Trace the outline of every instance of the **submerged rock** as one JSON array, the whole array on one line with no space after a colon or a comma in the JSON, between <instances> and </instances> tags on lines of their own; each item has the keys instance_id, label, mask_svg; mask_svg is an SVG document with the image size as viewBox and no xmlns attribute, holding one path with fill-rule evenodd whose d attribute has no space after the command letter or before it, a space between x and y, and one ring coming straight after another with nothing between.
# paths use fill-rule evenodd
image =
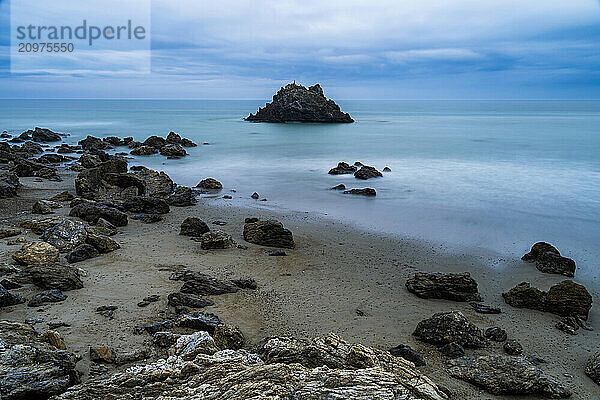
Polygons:
<instances>
[{"instance_id":1,"label":"submerged rock","mask_svg":"<svg viewBox=\"0 0 600 400\"><path fill-rule=\"evenodd\" d=\"M373 197L376 196L376 190L372 188L366 188L358 189L354 188L356 189L352 189L344 191L344 194L349 194L358 195L369 196Z\"/></svg>"},{"instance_id":2,"label":"submerged rock","mask_svg":"<svg viewBox=\"0 0 600 400\"><path fill-rule=\"evenodd\" d=\"M546 273L560 274L569 277L573 277L575 272L576 266L575 262L572 259L561 256L560 252L553 246L544 242L539 242L534 244L529 253L525 254L522 258L523 261L535 263L537 269Z\"/></svg>"},{"instance_id":3,"label":"submerged rock","mask_svg":"<svg viewBox=\"0 0 600 400\"><path fill-rule=\"evenodd\" d=\"M142 156L146 156L156 154L159 152L157 148L145 145L143 145L133 149L130 153L131 155Z\"/></svg>"},{"instance_id":4,"label":"submerged rock","mask_svg":"<svg viewBox=\"0 0 600 400\"><path fill-rule=\"evenodd\" d=\"M475 348L481 348L486 346L486 341L479 327L472 323L459 311L446 312L434 314L432 317L419 322L413 334L417 338L425 342L437 345L443 345L454 342L464 347Z\"/></svg>"},{"instance_id":5,"label":"submerged rock","mask_svg":"<svg viewBox=\"0 0 600 400\"><path fill-rule=\"evenodd\" d=\"M468 356L450 360L446 364L449 372L452 376L470 383L482 388L493 395L516 395L535 394L542 395L552 398L566 398L571 396L570 390L554 378L546 375L534 364L524 357L511 357L500 355L492 355L488 356Z\"/></svg>"},{"instance_id":6,"label":"submerged rock","mask_svg":"<svg viewBox=\"0 0 600 400\"><path fill-rule=\"evenodd\" d=\"M244 226L243 236L245 241L263 246L287 248L294 248L295 245L291 231L284 228L281 222L273 220L268 220L266 221L259 221L251 223L246 223Z\"/></svg>"},{"instance_id":7,"label":"submerged rock","mask_svg":"<svg viewBox=\"0 0 600 400\"><path fill-rule=\"evenodd\" d=\"M244 120L255 122L273 122L277 123L288 122L315 122L338 123L350 123L354 122L350 115L342 112L337 104L332 100L328 100L324 95L323 90L319 84L307 88L294 82L283 87L274 95L271 103L267 103L264 108L260 108L256 114L251 114Z\"/></svg>"},{"instance_id":8,"label":"submerged rock","mask_svg":"<svg viewBox=\"0 0 600 400\"><path fill-rule=\"evenodd\" d=\"M337 166L329 170L328 174L335 175L348 174L352 174L357 171L357 167L352 165L350 165L345 162L339 162Z\"/></svg>"},{"instance_id":9,"label":"submerged rock","mask_svg":"<svg viewBox=\"0 0 600 400\"><path fill-rule=\"evenodd\" d=\"M337 190L339 191L346 190L346 186L343 184L339 184L335 186L330 188L330 190Z\"/></svg>"},{"instance_id":10,"label":"submerged rock","mask_svg":"<svg viewBox=\"0 0 600 400\"><path fill-rule=\"evenodd\" d=\"M406 284L407 290L422 298L429 298L444 299L458 301L481 301L481 297L478 291L478 286L476 281L472 278L468 272L462 273L451 273L447 274L441 273L432 273L418 272L412 277L407 280Z\"/></svg>"}]
</instances>

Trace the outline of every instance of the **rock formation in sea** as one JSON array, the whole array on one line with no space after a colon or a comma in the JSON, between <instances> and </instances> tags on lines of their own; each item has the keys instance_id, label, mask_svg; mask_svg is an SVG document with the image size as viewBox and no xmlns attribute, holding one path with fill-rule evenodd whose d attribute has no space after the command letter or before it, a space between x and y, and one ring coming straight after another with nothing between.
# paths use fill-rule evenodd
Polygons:
<instances>
[{"instance_id":1,"label":"rock formation in sea","mask_svg":"<svg viewBox=\"0 0 600 400\"><path fill-rule=\"evenodd\" d=\"M341 111L339 106L332 100L326 98L320 85L316 84L307 88L301 85L296 84L295 81L281 88L274 96L272 103L267 103L265 107L258 110L256 114L251 114L244 120L255 122L270 122L274 123L293 122L349 123L355 122L350 115Z\"/></svg>"}]
</instances>

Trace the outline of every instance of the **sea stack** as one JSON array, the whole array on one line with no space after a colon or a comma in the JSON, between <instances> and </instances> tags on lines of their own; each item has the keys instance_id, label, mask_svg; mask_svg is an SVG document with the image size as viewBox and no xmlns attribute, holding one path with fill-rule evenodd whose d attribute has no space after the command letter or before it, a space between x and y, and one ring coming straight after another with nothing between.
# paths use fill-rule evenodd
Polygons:
<instances>
[{"instance_id":1,"label":"sea stack","mask_svg":"<svg viewBox=\"0 0 600 400\"><path fill-rule=\"evenodd\" d=\"M265 107L258 110L256 114L251 114L244 120L254 122L269 122L273 123L296 122L342 123L350 123L354 122L350 115L341 111L339 106L332 100L326 98L321 87L318 83L308 88L298 84L294 81L279 90L273 97L272 103L267 103Z\"/></svg>"}]
</instances>

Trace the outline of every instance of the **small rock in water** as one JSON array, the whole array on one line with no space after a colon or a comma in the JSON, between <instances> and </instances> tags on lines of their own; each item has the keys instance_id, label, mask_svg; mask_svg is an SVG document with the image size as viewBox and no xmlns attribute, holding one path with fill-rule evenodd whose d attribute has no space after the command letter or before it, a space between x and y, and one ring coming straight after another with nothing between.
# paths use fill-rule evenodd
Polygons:
<instances>
[{"instance_id":1,"label":"small rock in water","mask_svg":"<svg viewBox=\"0 0 600 400\"><path fill-rule=\"evenodd\" d=\"M339 191L346 190L346 186L343 184L339 184L335 186L330 188L330 190L337 190Z\"/></svg>"},{"instance_id":2,"label":"small rock in water","mask_svg":"<svg viewBox=\"0 0 600 400\"><path fill-rule=\"evenodd\" d=\"M407 345L401 344L394 347L389 350L391 354L397 357L401 357L407 360L413 362L417 366L425 366L426 364L425 360L421 354Z\"/></svg>"},{"instance_id":3,"label":"small rock in water","mask_svg":"<svg viewBox=\"0 0 600 400\"><path fill-rule=\"evenodd\" d=\"M358 189L354 188L356 189L352 189L344 191L344 194L362 195L365 196L376 196L376 190L372 188L368 188Z\"/></svg>"},{"instance_id":4,"label":"small rock in water","mask_svg":"<svg viewBox=\"0 0 600 400\"><path fill-rule=\"evenodd\" d=\"M345 162L339 162L337 166L329 170L328 174L334 175L351 174L352 174L357 171L357 167L355 166L351 166Z\"/></svg>"},{"instance_id":5,"label":"small rock in water","mask_svg":"<svg viewBox=\"0 0 600 400\"><path fill-rule=\"evenodd\" d=\"M499 308L488 306L481 303L475 302L471 302L469 303L474 310L479 313L486 314L499 314L501 313L501 309Z\"/></svg>"},{"instance_id":6,"label":"small rock in water","mask_svg":"<svg viewBox=\"0 0 600 400\"><path fill-rule=\"evenodd\" d=\"M576 269L575 261L571 259L561 256L560 252L553 246L544 242L539 242L533 245L529 253L525 254L522 258L523 261L535 263L537 269L545 273L560 274L569 277L573 277Z\"/></svg>"},{"instance_id":7,"label":"small rock in water","mask_svg":"<svg viewBox=\"0 0 600 400\"><path fill-rule=\"evenodd\" d=\"M354 173L355 178L363 180L371 179L372 178L381 177L383 176L381 172L379 172L376 168L369 166L367 166L363 165L359 170Z\"/></svg>"},{"instance_id":8,"label":"small rock in water","mask_svg":"<svg viewBox=\"0 0 600 400\"><path fill-rule=\"evenodd\" d=\"M270 250L266 253L270 256L287 256L286 252L282 250Z\"/></svg>"},{"instance_id":9,"label":"small rock in water","mask_svg":"<svg viewBox=\"0 0 600 400\"><path fill-rule=\"evenodd\" d=\"M221 190L223 187L222 183L212 178L207 178L201 181L200 181L196 187L197 188L208 190L215 191Z\"/></svg>"},{"instance_id":10,"label":"small rock in water","mask_svg":"<svg viewBox=\"0 0 600 400\"><path fill-rule=\"evenodd\" d=\"M387 166L383 168L383 172L391 172L391 168Z\"/></svg>"},{"instance_id":11,"label":"small rock in water","mask_svg":"<svg viewBox=\"0 0 600 400\"><path fill-rule=\"evenodd\" d=\"M251 195L251 198L256 200L259 199L259 194L255 192Z\"/></svg>"},{"instance_id":12,"label":"small rock in water","mask_svg":"<svg viewBox=\"0 0 600 400\"><path fill-rule=\"evenodd\" d=\"M506 341L503 346L504 351L508 354L514 356L519 355L523 353L523 349L521 344L517 341L513 339Z\"/></svg>"},{"instance_id":13,"label":"small rock in water","mask_svg":"<svg viewBox=\"0 0 600 400\"><path fill-rule=\"evenodd\" d=\"M230 195L225 195L224 194L223 199L232 199L232 196Z\"/></svg>"}]
</instances>

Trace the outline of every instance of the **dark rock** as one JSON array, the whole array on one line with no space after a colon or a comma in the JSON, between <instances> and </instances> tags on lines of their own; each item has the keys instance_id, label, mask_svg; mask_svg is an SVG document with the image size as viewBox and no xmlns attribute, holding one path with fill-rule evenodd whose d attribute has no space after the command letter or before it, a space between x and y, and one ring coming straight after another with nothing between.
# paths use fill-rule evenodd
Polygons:
<instances>
[{"instance_id":1,"label":"dark rock","mask_svg":"<svg viewBox=\"0 0 600 400\"><path fill-rule=\"evenodd\" d=\"M122 206L129 212L151 214L165 214L170 211L169 206L166 201L160 198L156 198L144 196L134 196L126 199Z\"/></svg>"},{"instance_id":2,"label":"dark rock","mask_svg":"<svg viewBox=\"0 0 600 400\"><path fill-rule=\"evenodd\" d=\"M153 214L142 213L138 214L135 214L130 216L131 219L140 221L147 224L154 223L161 221L163 220L162 216L158 214Z\"/></svg>"},{"instance_id":3,"label":"dark rock","mask_svg":"<svg viewBox=\"0 0 600 400\"><path fill-rule=\"evenodd\" d=\"M222 184L218 181L212 178L207 178L201 181L200 181L196 187L197 188L199 188L207 190L220 190L223 188Z\"/></svg>"},{"instance_id":4,"label":"dark rock","mask_svg":"<svg viewBox=\"0 0 600 400\"><path fill-rule=\"evenodd\" d=\"M197 202L194 192L190 188L186 187L177 187L174 193L168 197L167 202L170 206L175 206L179 207L192 206L196 204Z\"/></svg>"},{"instance_id":5,"label":"dark rock","mask_svg":"<svg viewBox=\"0 0 600 400\"><path fill-rule=\"evenodd\" d=\"M216 220L211 223L214 225L223 226L227 225L227 222L218 220Z\"/></svg>"},{"instance_id":6,"label":"dark rock","mask_svg":"<svg viewBox=\"0 0 600 400\"><path fill-rule=\"evenodd\" d=\"M158 136L150 136L142 143L146 146L157 148L163 147L163 146L167 144L167 142L165 139Z\"/></svg>"},{"instance_id":7,"label":"dark rock","mask_svg":"<svg viewBox=\"0 0 600 400\"><path fill-rule=\"evenodd\" d=\"M49 199L50 201L57 202L65 202L73 200L75 196L67 191L63 191Z\"/></svg>"},{"instance_id":8,"label":"dark rock","mask_svg":"<svg viewBox=\"0 0 600 400\"><path fill-rule=\"evenodd\" d=\"M231 284L232 283L236 286L242 289L247 289L256 290L257 288L257 284L255 280L253 279L234 279L236 280L231 280Z\"/></svg>"},{"instance_id":9,"label":"dark rock","mask_svg":"<svg viewBox=\"0 0 600 400\"><path fill-rule=\"evenodd\" d=\"M48 265L34 265L30 266L26 269L26 273L30 276L32 282L37 286L43 289L59 289L63 291L78 289L82 288L83 284L80 278L79 272L76 268L55 264Z\"/></svg>"},{"instance_id":10,"label":"dark rock","mask_svg":"<svg viewBox=\"0 0 600 400\"><path fill-rule=\"evenodd\" d=\"M426 364L425 360L421 354L407 345L401 344L394 347L389 350L389 351L393 356L405 358L403 359L410 361L416 365L414 366L425 366Z\"/></svg>"},{"instance_id":11,"label":"dark rock","mask_svg":"<svg viewBox=\"0 0 600 400\"><path fill-rule=\"evenodd\" d=\"M30 230L39 235L43 234L45 230L46 230L62 222L66 218L58 216L54 216L38 220L24 221L19 224L19 227Z\"/></svg>"},{"instance_id":12,"label":"dark rock","mask_svg":"<svg viewBox=\"0 0 600 400\"><path fill-rule=\"evenodd\" d=\"M432 273L418 272L412 278L407 279L406 286L409 291L422 298L430 298L445 299L457 301L480 301L481 298L478 292L477 282L472 278L468 272L455 274L453 273L446 274L440 273Z\"/></svg>"},{"instance_id":13,"label":"dark rock","mask_svg":"<svg viewBox=\"0 0 600 400\"><path fill-rule=\"evenodd\" d=\"M0 282L0 286L4 287L3 288L8 290L21 288L22 286L20 283L14 282L8 279L2 279Z\"/></svg>"},{"instance_id":14,"label":"dark rock","mask_svg":"<svg viewBox=\"0 0 600 400\"><path fill-rule=\"evenodd\" d=\"M11 293L3 284L0 287L0 307L5 307L24 303L25 299L19 295Z\"/></svg>"},{"instance_id":15,"label":"dark rock","mask_svg":"<svg viewBox=\"0 0 600 400\"><path fill-rule=\"evenodd\" d=\"M135 171L135 175L141 179L144 185L146 194L151 197L168 198L172 193L175 188L175 185L169 176L164 172L158 172L145 167L132 167L131 169Z\"/></svg>"},{"instance_id":16,"label":"dark rock","mask_svg":"<svg viewBox=\"0 0 600 400\"><path fill-rule=\"evenodd\" d=\"M34 130L29 130L23 133L19 136L21 139L30 138L36 142L54 142L62 140L61 136L57 133L45 128L34 127Z\"/></svg>"},{"instance_id":17,"label":"dark rock","mask_svg":"<svg viewBox=\"0 0 600 400\"><path fill-rule=\"evenodd\" d=\"M220 231L211 231L205 233L200 237L201 241L201 248L205 250L214 249L226 249L234 247L234 242L230 235Z\"/></svg>"},{"instance_id":18,"label":"dark rock","mask_svg":"<svg viewBox=\"0 0 600 400\"><path fill-rule=\"evenodd\" d=\"M481 303L475 302L470 302L471 307L478 313L487 314L500 314L502 309L494 307L485 305Z\"/></svg>"},{"instance_id":19,"label":"dark rock","mask_svg":"<svg viewBox=\"0 0 600 400\"><path fill-rule=\"evenodd\" d=\"M42 178L53 181L61 181L62 179L57 175L57 171L55 169L51 168L41 168L34 173L34 176L41 178Z\"/></svg>"},{"instance_id":20,"label":"dark rock","mask_svg":"<svg viewBox=\"0 0 600 400\"><path fill-rule=\"evenodd\" d=\"M368 188L356 189L357 188L349 190L344 191L344 194L362 195L365 196L376 196L376 190L372 188Z\"/></svg>"},{"instance_id":21,"label":"dark rock","mask_svg":"<svg viewBox=\"0 0 600 400\"><path fill-rule=\"evenodd\" d=\"M28 303L28 307L36 307L41 306L47 303L61 302L67 299L67 295L62 293L59 289L50 289L52 290L47 290L39 293L34 296Z\"/></svg>"},{"instance_id":22,"label":"dark rock","mask_svg":"<svg viewBox=\"0 0 600 400\"><path fill-rule=\"evenodd\" d=\"M43 153L44 149L43 150L42 146L37 143L32 142L28 141L28 142L23 143L19 149L17 151L26 155L30 157L34 155Z\"/></svg>"},{"instance_id":23,"label":"dark rock","mask_svg":"<svg viewBox=\"0 0 600 400\"><path fill-rule=\"evenodd\" d=\"M226 349L237 350L243 348L245 341L244 335L238 327L230 325L222 324L216 326L213 334L213 338L217 347L222 350Z\"/></svg>"},{"instance_id":24,"label":"dark rock","mask_svg":"<svg viewBox=\"0 0 600 400\"><path fill-rule=\"evenodd\" d=\"M585 370L586 375L588 375L596 384L600 385L600 351L590 356L586 363Z\"/></svg>"},{"instance_id":25,"label":"dark rock","mask_svg":"<svg viewBox=\"0 0 600 400\"><path fill-rule=\"evenodd\" d=\"M153 337L153 343L157 346L161 347L166 348L173 346L177 341L181 335L170 332L156 332Z\"/></svg>"},{"instance_id":26,"label":"dark rock","mask_svg":"<svg viewBox=\"0 0 600 400\"><path fill-rule=\"evenodd\" d=\"M456 358L461 357L465 355L465 352L464 347L459 344L455 342L450 342L438 348L439 351L445 356L449 358Z\"/></svg>"},{"instance_id":27,"label":"dark rock","mask_svg":"<svg viewBox=\"0 0 600 400\"><path fill-rule=\"evenodd\" d=\"M160 155L177 158L183 157L188 155L187 154L186 150L181 147L180 145L176 144L168 144L160 148Z\"/></svg>"},{"instance_id":28,"label":"dark rock","mask_svg":"<svg viewBox=\"0 0 600 400\"><path fill-rule=\"evenodd\" d=\"M251 223L258 222L259 220L259 218L253 217L247 217L244 222L247 223Z\"/></svg>"},{"instance_id":29,"label":"dark rock","mask_svg":"<svg viewBox=\"0 0 600 400\"><path fill-rule=\"evenodd\" d=\"M553 246L544 242L539 242L534 244L529 253L525 254L521 259L527 262L535 263L537 269L546 273L561 274L569 277L573 277L575 272L576 266L575 262L571 259L561 256L560 252Z\"/></svg>"},{"instance_id":30,"label":"dark rock","mask_svg":"<svg viewBox=\"0 0 600 400\"><path fill-rule=\"evenodd\" d=\"M430 318L419 322L413 334L415 336L422 341L438 345L443 345L454 342L468 348L481 348L486 346L486 340L483 336L481 330L467 319L460 311L453 311L451 312L439 313L435 314Z\"/></svg>"},{"instance_id":31,"label":"dark rock","mask_svg":"<svg viewBox=\"0 0 600 400\"><path fill-rule=\"evenodd\" d=\"M34 203L32 210L32 213L37 214L45 215L52 214L53 210L50 203L44 200L39 200Z\"/></svg>"},{"instance_id":32,"label":"dark rock","mask_svg":"<svg viewBox=\"0 0 600 400\"><path fill-rule=\"evenodd\" d=\"M143 146L143 143L136 141L132 141L127 144L127 145L130 149L134 149Z\"/></svg>"},{"instance_id":33,"label":"dark rock","mask_svg":"<svg viewBox=\"0 0 600 400\"><path fill-rule=\"evenodd\" d=\"M109 319L114 319L114 313L118 308L117 306L111 305L104 305L106 306L101 306L97 307L95 311L99 314Z\"/></svg>"},{"instance_id":34,"label":"dark rock","mask_svg":"<svg viewBox=\"0 0 600 400\"><path fill-rule=\"evenodd\" d=\"M37 159L38 162L46 164L57 164L61 163L65 161L65 157L61 155L57 154L52 154L48 153L41 156Z\"/></svg>"},{"instance_id":35,"label":"dark rock","mask_svg":"<svg viewBox=\"0 0 600 400\"><path fill-rule=\"evenodd\" d=\"M536 309L542 311L544 310L544 301L546 293L530 285L530 283L522 282L507 292L502 294L503 297L506 303L514 307L523 308Z\"/></svg>"},{"instance_id":36,"label":"dark rock","mask_svg":"<svg viewBox=\"0 0 600 400\"><path fill-rule=\"evenodd\" d=\"M226 199L231 199L234 198L230 195L225 195L221 198Z\"/></svg>"},{"instance_id":37,"label":"dark rock","mask_svg":"<svg viewBox=\"0 0 600 400\"><path fill-rule=\"evenodd\" d=\"M200 297L193 294L177 292L178 293L172 293L168 295L168 305L175 307L180 306L194 308L201 308L214 305L214 301Z\"/></svg>"},{"instance_id":38,"label":"dark rock","mask_svg":"<svg viewBox=\"0 0 600 400\"><path fill-rule=\"evenodd\" d=\"M506 341L503 346L504 351L508 354L513 356L520 355L523 353L523 349L521 345L518 341L517 341L513 339Z\"/></svg>"},{"instance_id":39,"label":"dark rock","mask_svg":"<svg viewBox=\"0 0 600 400\"><path fill-rule=\"evenodd\" d=\"M155 154L159 153L157 148L144 145L143 145L133 149L130 153L131 155L140 156L146 156Z\"/></svg>"},{"instance_id":40,"label":"dark rock","mask_svg":"<svg viewBox=\"0 0 600 400\"><path fill-rule=\"evenodd\" d=\"M145 332L152 334L169 329L174 328L174 323L168 320L154 323L150 323L137 326L134 329L134 334L141 334Z\"/></svg>"},{"instance_id":41,"label":"dark rock","mask_svg":"<svg viewBox=\"0 0 600 400\"><path fill-rule=\"evenodd\" d=\"M144 298L143 301L138 303L137 305L140 307L144 307L152 303L159 301L160 297L159 295L152 295Z\"/></svg>"},{"instance_id":42,"label":"dark rock","mask_svg":"<svg viewBox=\"0 0 600 400\"><path fill-rule=\"evenodd\" d=\"M72 208L69 215L71 216L80 218L85 221L93 224L97 223L100 218L104 219L116 226L127 226L127 214L124 213L115 208L93 203L82 203Z\"/></svg>"},{"instance_id":43,"label":"dark rock","mask_svg":"<svg viewBox=\"0 0 600 400\"><path fill-rule=\"evenodd\" d=\"M49 329L56 329L62 327L69 327L70 325L70 324L60 321L58 322L48 322L47 324Z\"/></svg>"},{"instance_id":44,"label":"dark rock","mask_svg":"<svg viewBox=\"0 0 600 400\"><path fill-rule=\"evenodd\" d=\"M104 150L112 149L115 148L111 144L100 139L92 136L87 136L86 138L78 142L82 149L87 151Z\"/></svg>"},{"instance_id":45,"label":"dark rock","mask_svg":"<svg viewBox=\"0 0 600 400\"><path fill-rule=\"evenodd\" d=\"M576 335L579 333L578 331L580 327L575 317L565 317L559 321L555 324L555 327L560 330L571 335Z\"/></svg>"},{"instance_id":46,"label":"dark rock","mask_svg":"<svg viewBox=\"0 0 600 400\"><path fill-rule=\"evenodd\" d=\"M208 225L198 218L194 217L188 217L182 222L179 234L186 236L199 237L206 233L210 231Z\"/></svg>"},{"instance_id":47,"label":"dark rock","mask_svg":"<svg viewBox=\"0 0 600 400\"><path fill-rule=\"evenodd\" d=\"M177 144L186 147L195 147L198 145L188 139L182 137L174 132L171 132L167 135L166 142L172 144Z\"/></svg>"},{"instance_id":48,"label":"dark rock","mask_svg":"<svg viewBox=\"0 0 600 400\"><path fill-rule=\"evenodd\" d=\"M99 167L88 169L80 173L75 180L76 192L78 196L88 199L103 200L101 199L119 200L133 196L141 196L145 194L145 189L144 182L136 175L132 173L127 173L127 164L126 160L116 159L102 163Z\"/></svg>"},{"instance_id":49,"label":"dark rock","mask_svg":"<svg viewBox=\"0 0 600 400\"><path fill-rule=\"evenodd\" d=\"M81 146L73 146L66 144L61 144L57 149L57 153L62 154L68 154L73 153L79 150L81 150Z\"/></svg>"},{"instance_id":50,"label":"dark rock","mask_svg":"<svg viewBox=\"0 0 600 400\"><path fill-rule=\"evenodd\" d=\"M108 253L120 249L120 245L116 241L109 237L95 234L89 233L87 238L86 243L91 245L97 249L99 253L103 254Z\"/></svg>"},{"instance_id":51,"label":"dark rock","mask_svg":"<svg viewBox=\"0 0 600 400\"><path fill-rule=\"evenodd\" d=\"M40 238L44 241L54 246L61 252L67 252L86 242L87 237L87 233L85 225L82 222L68 219L66 218L59 223L51 227L44 231Z\"/></svg>"},{"instance_id":52,"label":"dark rock","mask_svg":"<svg viewBox=\"0 0 600 400\"><path fill-rule=\"evenodd\" d=\"M371 178L382 177L382 173L373 167L369 166L362 166L359 170L354 173L355 178L363 180L366 180Z\"/></svg>"},{"instance_id":53,"label":"dark rock","mask_svg":"<svg viewBox=\"0 0 600 400\"><path fill-rule=\"evenodd\" d=\"M172 280L179 280L184 281L184 284L180 291L181 293L193 294L201 296L210 295L218 295L228 293L235 293L240 289L232 282L219 280L219 279L194 271L184 271L172 274L170 278Z\"/></svg>"},{"instance_id":54,"label":"dark rock","mask_svg":"<svg viewBox=\"0 0 600 400\"><path fill-rule=\"evenodd\" d=\"M348 174L352 174L357 171L357 167L356 166L352 166L348 164L345 162L339 162L337 166L329 170L328 174L335 175Z\"/></svg>"},{"instance_id":55,"label":"dark rock","mask_svg":"<svg viewBox=\"0 0 600 400\"><path fill-rule=\"evenodd\" d=\"M486 338L497 342L503 342L507 340L507 334L505 330L499 327L493 327L485 330L484 335Z\"/></svg>"},{"instance_id":56,"label":"dark rock","mask_svg":"<svg viewBox=\"0 0 600 400\"><path fill-rule=\"evenodd\" d=\"M268 252L267 250L267 255L272 256L287 256L286 252L282 250L269 250Z\"/></svg>"},{"instance_id":57,"label":"dark rock","mask_svg":"<svg viewBox=\"0 0 600 400\"><path fill-rule=\"evenodd\" d=\"M333 100L329 100L325 97L322 89L319 83L307 88L294 82L283 87L274 95L272 103L267 103L264 108L260 108L256 114L251 114L244 120L255 122L272 122L276 123L289 122L313 122L336 123L350 123L354 122L350 115L341 111L339 107Z\"/></svg>"},{"instance_id":58,"label":"dark rock","mask_svg":"<svg viewBox=\"0 0 600 400\"><path fill-rule=\"evenodd\" d=\"M2 170L0 173L0 199L10 198L17 196L17 190L21 185L19 181L19 177L15 173Z\"/></svg>"},{"instance_id":59,"label":"dark rock","mask_svg":"<svg viewBox=\"0 0 600 400\"><path fill-rule=\"evenodd\" d=\"M383 172L391 172L391 168L386 166L386 167L383 168Z\"/></svg>"},{"instance_id":60,"label":"dark rock","mask_svg":"<svg viewBox=\"0 0 600 400\"><path fill-rule=\"evenodd\" d=\"M117 232L116 228L114 225L102 218L100 218L94 227L94 231L97 235L104 236L113 236L118 233Z\"/></svg>"},{"instance_id":61,"label":"dark rock","mask_svg":"<svg viewBox=\"0 0 600 400\"><path fill-rule=\"evenodd\" d=\"M66 255L66 260L70 263L75 263L79 262L99 256L99 252L92 246L88 244L81 244L72 251Z\"/></svg>"},{"instance_id":62,"label":"dark rock","mask_svg":"<svg viewBox=\"0 0 600 400\"><path fill-rule=\"evenodd\" d=\"M259 198L259 194L255 192L251 195L251 198L257 200Z\"/></svg>"},{"instance_id":63,"label":"dark rock","mask_svg":"<svg viewBox=\"0 0 600 400\"><path fill-rule=\"evenodd\" d=\"M248 242L264 246L286 248L294 248L295 245L291 231L283 227L282 223L274 220L269 220L265 221L259 221L245 224L243 234L244 240Z\"/></svg>"},{"instance_id":64,"label":"dark rock","mask_svg":"<svg viewBox=\"0 0 600 400\"><path fill-rule=\"evenodd\" d=\"M23 232L19 229L15 228L0 228L0 239L3 239L20 235Z\"/></svg>"},{"instance_id":65,"label":"dark rock","mask_svg":"<svg viewBox=\"0 0 600 400\"><path fill-rule=\"evenodd\" d=\"M87 169L100 167L99 166L103 163L100 157L96 155L89 153L85 153L80 156L79 161L82 166Z\"/></svg>"},{"instance_id":66,"label":"dark rock","mask_svg":"<svg viewBox=\"0 0 600 400\"><path fill-rule=\"evenodd\" d=\"M188 328L209 332L210 334L214 334L216 326L223 324L220 320L215 314L204 312L199 312L192 313L179 315L177 319L177 324L179 327Z\"/></svg>"},{"instance_id":67,"label":"dark rock","mask_svg":"<svg viewBox=\"0 0 600 400\"><path fill-rule=\"evenodd\" d=\"M536 366L524 357L511 357L500 355L492 355L488 356L467 356L447 361L446 363L449 373L454 377L470 383L482 388L493 395L515 395L536 394L554 398L566 398L571 396L570 390L553 378L546 375Z\"/></svg>"},{"instance_id":68,"label":"dark rock","mask_svg":"<svg viewBox=\"0 0 600 400\"><path fill-rule=\"evenodd\" d=\"M346 186L344 184L340 184L335 186L329 189L332 190L337 190L341 191L342 190L346 190Z\"/></svg>"}]
</instances>

